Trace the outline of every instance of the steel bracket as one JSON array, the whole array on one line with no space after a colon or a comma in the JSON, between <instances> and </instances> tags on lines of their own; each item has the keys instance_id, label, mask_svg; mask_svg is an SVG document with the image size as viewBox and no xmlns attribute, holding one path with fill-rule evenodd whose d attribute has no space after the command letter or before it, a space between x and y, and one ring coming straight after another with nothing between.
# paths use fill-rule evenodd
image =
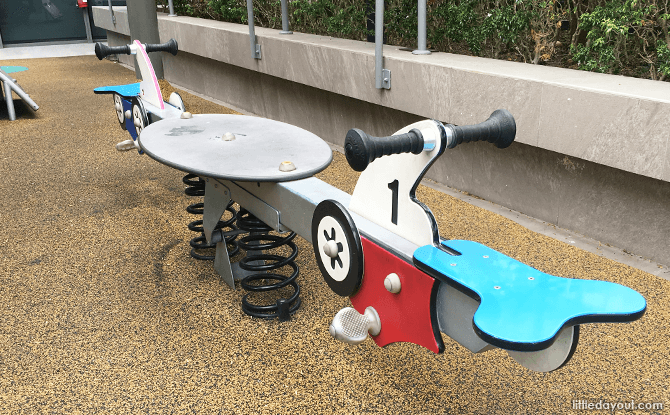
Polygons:
<instances>
[{"instance_id":1,"label":"steel bracket","mask_svg":"<svg viewBox=\"0 0 670 415\"><path fill-rule=\"evenodd\" d=\"M391 71L388 69L382 69L382 88L385 89L391 89Z\"/></svg>"},{"instance_id":2,"label":"steel bracket","mask_svg":"<svg viewBox=\"0 0 670 415\"><path fill-rule=\"evenodd\" d=\"M253 54L252 53L252 58L261 60L261 45L257 43L255 45L255 50Z\"/></svg>"}]
</instances>

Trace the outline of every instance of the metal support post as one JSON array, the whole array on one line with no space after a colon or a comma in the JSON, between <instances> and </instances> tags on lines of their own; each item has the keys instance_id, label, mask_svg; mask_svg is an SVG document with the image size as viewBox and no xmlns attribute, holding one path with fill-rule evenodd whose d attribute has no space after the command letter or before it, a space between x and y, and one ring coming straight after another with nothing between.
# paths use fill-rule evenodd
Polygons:
<instances>
[{"instance_id":1,"label":"metal support post","mask_svg":"<svg viewBox=\"0 0 670 415\"><path fill-rule=\"evenodd\" d=\"M112 6L112 0L108 0L109 12L110 10L111 20L114 27L116 25L116 21L114 13Z\"/></svg>"},{"instance_id":2,"label":"metal support post","mask_svg":"<svg viewBox=\"0 0 670 415\"><path fill-rule=\"evenodd\" d=\"M177 16L174 11L174 9L173 0L169 0L169 17L175 17Z\"/></svg>"},{"instance_id":3,"label":"metal support post","mask_svg":"<svg viewBox=\"0 0 670 415\"><path fill-rule=\"evenodd\" d=\"M0 32L0 49L4 48L2 41L2 37Z\"/></svg>"},{"instance_id":4,"label":"metal support post","mask_svg":"<svg viewBox=\"0 0 670 415\"><path fill-rule=\"evenodd\" d=\"M426 0L418 0L418 49L411 52L416 55L427 55L432 53L427 49L427 44L426 37L427 39L426 26Z\"/></svg>"},{"instance_id":5,"label":"metal support post","mask_svg":"<svg viewBox=\"0 0 670 415\"><path fill-rule=\"evenodd\" d=\"M256 43L256 39L254 27L253 4L252 0L247 0L248 21L249 27L249 32L251 51L251 55L253 59L261 59L261 46Z\"/></svg>"},{"instance_id":6,"label":"metal support post","mask_svg":"<svg viewBox=\"0 0 670 415\"><path fill-rule=\"evenodd\" d=\"M213 241L212 234L225 211L231 196L228 188L218 183L211 179L207 178L206 180L203 210L203 229L207 243L216 243L216 250L214 267L223 279L233 290L235 289L234 278L225 238L217 241Z\"/></svg>"},{"instance_id":7,"label":"metal support post","mask_svg":"<svg viewBox=\"0 0 670 415\"><path fill-rule=\"evenodd\" d=\"M85 27L87 38L88 43L92 43L92 35L90 23L89 18L89 9L88 7L85 7L81 8L85 25Z\"/></svg>"},{"instance_id":8,"label":"metal support post","mask_svg":"<svg viewBox=\"0 0 670 415\"><path fill-rule=\"evenodd\" d=\"M287 3L288 0L281 0L282 20L282 30L279 34L292 34L293 32L289 30L288 6Z\"/></svg>"},{"instance_id":9,"label":"metal support post","mask_svg":"<svg viewBox=\"0 0 670 415\"><path fill-rule=\"evenodd\" d=\"M12 90L8 82L2 82L3 86L8 113L9 120L12 121L16 120L16 116L14 107L12 94Z\"/></svg>"},{"instance_id":10,"label":"metal support post","mask_svg":"<svg viewBox=\"0 0 670 415\"><path fill-rule=\"evenodd\" d=\"M383 21L384 7L384 0L376 0L375 19L375 87L378 89L390 89L391 85L391 75L390 70L383 69L383 41L384 25Z\"/></svg>"}]
</instances>

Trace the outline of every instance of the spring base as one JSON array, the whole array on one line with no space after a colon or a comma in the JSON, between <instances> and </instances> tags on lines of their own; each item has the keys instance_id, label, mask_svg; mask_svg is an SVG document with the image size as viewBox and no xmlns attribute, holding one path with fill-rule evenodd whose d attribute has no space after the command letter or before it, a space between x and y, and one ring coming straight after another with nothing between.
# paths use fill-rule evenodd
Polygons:
<instances>
[{"instance_id":1,"label":"spring base","mask_svg":"<svg viewBox=\"0 0 670 415\"><path fill-rule=\"evenodd\" d=\"M248 254L238 263L241 269L253 273L242 279L241 286L250 293L244 295L242 302L242 308L245 313L253 317L268 319L277 318L281 321L287 321L299 309L301 302L299 297L300 289L296 281L299 274L299 268L294 261L298 253L298 249L293 240L296 235L293 231L286 236L274 235L268 233L273 229L241 207L237 217L237 227L241 230L249 231L249 235L240 238L237 242L239 247L245 250ZM262 251L277 250L285 246L291 251L288 256L264 253ZM286 267L290 268L290 275L286 276L273 272ZM250 294L263 299L262 305L250 300Z\"/></svg>"},{"instance_id":2,"label":"spring base","mask_svg":"<svg viewBox=\"0 0 670 415\"><path fill-rule=\"evenodd\" d=\"M194 259L213 261L215 257L214 253L206 254L201 251L215 249L216 244L212 243L207 243L203 227L203 219L191 221L188 225L189 230L200 234L189 241L191 248L190 254ZM188 196L197 197L203 197L205 194L205 181L194 174L186 174L181 181L188 186L184 191ZM237 219L237 213L233 207L234 202L231 199L226 208L226 212L230 212L231 216L228 220L220 220L216 225L215 230L227 229L232 230L237 230L235 223ZM238 235L228 235L225 238L230 258L239 252L239 248L235 240ZM196 215L203 215L204 209L204 202L198 202L190 205L186 208L187 212Z\"/></svg>"},{"instance_id":3,"label":"spring base","mask_svg":"<svg viewBox=\"0 0 670 415\"><path fill-rule=\"evenodd\" d=\"M239 212L234 211L232 199L224 210L231 214L229 219L219 221L213 231L223 230L221 237L225 238L229 258L235 256L242 247L247 253L237 264L246 276L242 278L241 286L250 293L243 295L242 308L245 313L253 317L268 319L277 318L281 321L288 321L301 305L299 284L295 281L299 274L299 268L294 261L298 253L298 249L293 240L297 234L291 232L283 236L270 234L273 229L241 207ZM202 250L215 249L217 243L207 243L203 227L203 219L188 223L188 229L199 234L190 241L192 257L201 260L215 260L215 253L207 254ZM183 181L188 187L184 190L187 195L195 197L204 197L206 184L204 180L193 174L188 174L183 177ZM204 215L204 202L191 204L186 210L191 214ZM288 256L282 255L283 247L291 249ZM288 276L277 272L288 269ZM237 239L240 233L249 233L244 237Z\"/></svg>"}]
</instances>

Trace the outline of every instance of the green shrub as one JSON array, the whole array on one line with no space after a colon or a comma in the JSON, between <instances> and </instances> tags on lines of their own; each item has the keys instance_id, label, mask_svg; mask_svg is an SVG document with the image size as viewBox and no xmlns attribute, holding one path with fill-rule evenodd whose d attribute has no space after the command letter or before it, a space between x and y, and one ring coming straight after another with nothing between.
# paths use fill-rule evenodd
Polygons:
<instances>
[{"instance_id":1,"label":"green shrub","mask_svg":"<svg viewBox=\"0 0 670 415\"><path fill-rule=\"evenodd\" d=\"M572 44L571 52L580 69L605 73L643 76L647 74L651 79L664 79L669 73L670 64L668 46L670 42L667 32L667 3L663 9L654 2L645 2L634 0L614 0L595 7L592 12L582 14L580 18L579 29L586 32L586 44Z\"/></svg>"},{"instance_id":2,"label":"green shrub","mask_svg":"<svg viewBox=\"0 0 670 415\"><path fill-rule=\"evenodd\" d=\"M247 11L245 3L235 0L210 0L207 4L208 11L219 20L236 23L247 23Z\"/></svg>"},{"instance_id":3,"label":"green shrub","mask_svg":"<svg viewBox=\"0 0 670 415\"><path fill-rule=\"evenodd\" d=\"M290 1L289 8L291 29L295 31L345 38L361 40L364 38L366 29L365 18L365 2L346 0L296 0Z\"/></svg>"},{"instance_id":4,"label":"green shrub","mask_svg":"<svg viewBox=\"0 0 670 415\"><path fill-rule=\"evenodd\" d=\"M572 61L578 69L607 73L644 77L661 80L670 79L670 36L668 32L669 4L668 0L496 0L492 1L472 0L427 0L427 39L429 47L441 51L452 51L486 57L522 61L535 64L547 63L558 66L570 66ZM293 31L360 40L366 40L367 0L289 0L290 27ZM386 0L385 13L385 37L389 44L415 48L417 40L417 0ZM174 0L175 11L179 14L247 24L246 0ZM279 0L254 0L254 19L257 26L281 29L281 8ZM167 7L167 0L156 0ZM569 31L561 30L561 26L570 26Z\"/></svg>"}]
</instances>

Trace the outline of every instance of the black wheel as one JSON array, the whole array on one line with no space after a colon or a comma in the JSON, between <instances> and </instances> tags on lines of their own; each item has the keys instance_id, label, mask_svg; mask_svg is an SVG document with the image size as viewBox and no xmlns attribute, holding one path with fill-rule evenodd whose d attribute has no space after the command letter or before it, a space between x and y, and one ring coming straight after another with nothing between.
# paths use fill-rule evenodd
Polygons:
<instances>
[{"instance_id":1,"label":"black wheel","mask_svg":"<svg viewBox=\"0 0 670 415\"><path fill-rule=\"evenodd\" d=\"M312 241L318 266L328 285L335 293L341 296L350 296L357 292L362 282L364 260L360 236L353 220L345 207L335 200L325 200L317 205L312 220Z\"/></svg>"},{"instance_id":2,"label":"black wheel","mask_svg":"<svg viewBox=\"0 0 670 415\"><path fill-rule=\"evenodd\" d=\"M142 102L139 98L135 97L132 103L132 118L138 138L143 129L149 124L147 115L146 111Z\"/></svg>"},{"instance_id":3,"label":"black wheel","mask_svg":"<svg viewBox=\"0 0 670 415\"><path fill-rule=\"evenodd\" d=\"M114 93L113 96L114 105L117 117L118 120L122 128L122 129L126 130L125 114L124 113L123 104L121 96L118 94Z\"/></svg>"}]
</instances>

